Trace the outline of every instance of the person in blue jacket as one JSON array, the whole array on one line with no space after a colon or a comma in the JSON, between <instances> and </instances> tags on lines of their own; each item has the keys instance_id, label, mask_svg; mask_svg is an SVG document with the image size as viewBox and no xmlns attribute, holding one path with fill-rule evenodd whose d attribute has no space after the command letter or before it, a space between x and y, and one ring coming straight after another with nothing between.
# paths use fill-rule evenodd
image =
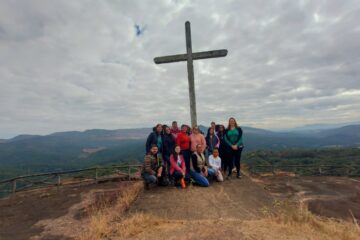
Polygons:
<instances>
[{"instance_id":1,"label":"person in blue jacket","mask_svg":"<svg viewBox=\"0 0 360 240\"><path fill-rule=\"evenodd\" d=\"M243 133L242 129L238 125L235 119L236 118L231 117L229 120L227 129L225 130L225 134L224 138L227 145L227 156L228 178L231 177L232 171L235 163L235 165L237 174L237 178L241 178L240 167L241 154L244 146L243 143Z\"/></svg>"},{"instance_id":2,"label":"person in blue jacket","mask_svg":"<svg viewBox=\"0 0 360 240\"><path fill-rule=\"evenodd\" d=\"M153 129L153 132L150 133L147 139L146 144L146 153L148 153L150 151L151 147L153 144L157 146L158 148L158 153L161 154L162 154L163 150L163 133L162 135L163 128L161 124L157 124Z\"/></svg>"}]
</instances>

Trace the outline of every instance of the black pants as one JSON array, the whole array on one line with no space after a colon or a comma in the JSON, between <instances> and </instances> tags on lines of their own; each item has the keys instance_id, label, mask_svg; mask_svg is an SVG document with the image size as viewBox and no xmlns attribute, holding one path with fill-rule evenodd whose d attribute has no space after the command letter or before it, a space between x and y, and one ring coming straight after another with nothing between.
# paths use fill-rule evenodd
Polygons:
<instances>
[{"instance_id":1,"label":"black pants","mask_svg":"<svg viewBox=\"0 0 360 240\"><path fill-rule=\"evenodd\" d=\"M227 153L227 161L228 175L231 175L232 171L232 170L235 164L235 166L237 171L237 175L240 176L240 166L241 154L243 149L241 148L237 148L239 149L235 150L230 147L229 146Z\"/></svg>"},{"instance_id":2,"label":"black pants","mask_svg":"<svg viewBox=\"0 0 360 240\"><path fill-rule=\"evenodd\" d=\"M187 174L190 170L191 153L191 151L189 150L181 150L181 152L183 156L185 162L186 168L186 169Z\"/></svg>"},{"instance_id":3,"label":"black pants","mask_svg":"<svg viewBox=\"0 0 360 240\"><path fill-rule=\"evenodd\" d=\"M182 173L179 171L174 171L172 175L173 178L176 184L181 178L183 178L184 177Z\"/></svg>"},{"instance_id":4,"label":"black pants","mask_svg":"<svg viewBox=\"0 0 360 240\"><path fill-rule=\"evenodd\" d=\"M221 167L224 172L226 172L227 168L227 164L228 165L227 163L228 161L227 157L227 153L226 148L224 149L225 148L220 148L219 151L219 155L221 159Z\"/></svg>"}]
</instances>

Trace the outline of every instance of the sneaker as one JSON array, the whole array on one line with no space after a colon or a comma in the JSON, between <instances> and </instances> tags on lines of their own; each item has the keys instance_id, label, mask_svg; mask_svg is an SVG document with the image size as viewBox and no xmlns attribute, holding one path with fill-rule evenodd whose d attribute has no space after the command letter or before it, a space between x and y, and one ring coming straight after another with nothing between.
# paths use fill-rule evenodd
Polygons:
<instances>
[{"instance_id":1,"label":"sneaker","mask_svg":"<svg viewBox=\"0 0 360 240\"><path fill-rule=\"evenodd\" d=\"M240 179L243 177L241 175L237 175L237 178Z\"/></svg>"}]
</instances>

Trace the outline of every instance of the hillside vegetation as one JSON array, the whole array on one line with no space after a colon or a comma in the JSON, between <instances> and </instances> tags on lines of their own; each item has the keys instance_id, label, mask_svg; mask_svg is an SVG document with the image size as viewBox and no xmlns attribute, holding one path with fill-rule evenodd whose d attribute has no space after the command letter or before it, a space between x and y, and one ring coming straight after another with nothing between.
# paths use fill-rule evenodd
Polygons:
<instances>
[{"instance_id":1,"label":"hillside vegetation","mask_svg":"<svg viewBox=\"0 0 360 240\"><path fill-rule=\"evenodd\" d=\"M11 139L0 141L0 179L9 178L18 175L28 174L36 172L44 172L64 170L87 167L96 165L117 164L127 161L141 161L145 152L144 145L145 140L151 129L149 128L142 128L138 129L129 129L107 130L95 129L82 132L60 132L44 136L32 135L20 135ZM312 149L339 146L337 147L349 147L360 146L360 125L354 125L335 129L330 129L315 131L279 133L261 129L247 127L243 127L244 132L245 150L245 154L257 150L270 150L274 151L285 150L296 148L310 148ZM329 157L335 161L342 160L343 156L334 155ZM300 160L304 163L307 161L313 161L316 157L310 160L302 155ZM289 161L299 161L294 158L285 158ZM206 128L201 125L201 129L206 133ZM250 159L258 161L258 158L246 158L244 159ZM339 149L335 151L343 152ZM272 162L273 156L270 156Z\"/></svg>"}]
</instances>

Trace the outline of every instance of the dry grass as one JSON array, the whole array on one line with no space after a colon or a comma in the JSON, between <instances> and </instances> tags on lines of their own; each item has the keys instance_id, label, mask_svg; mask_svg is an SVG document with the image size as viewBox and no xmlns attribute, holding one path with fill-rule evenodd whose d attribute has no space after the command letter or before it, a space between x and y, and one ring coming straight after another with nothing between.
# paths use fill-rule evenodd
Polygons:
<instances>
[{"instance_id":1,"label":"dry grass","mask_svg":"<svg viewBox=\"0 0 360 240\"><path fill-rule=\"evenodd\" d=\"M296 207L286 204L288 203L276 203L277 213L269 212L262 219L242 221L235 219L217 219L197 220L187 221L162 219L154 216L143 214L135 214L113 226L113 233L110 239L147 239L151 236L157 239L205 239L209 240L214 239L256 239L273 240L271 239L316 240L320 239L329 240L333 239L340 240L358 240L360 235L360 230L356 224L349 222L333 219L318 217L309 212L304 206Z\"/></svg>"},{"instance_id":2,"label":"dry grass","mask_svg":"<svg viewBox=\"0 0 360 240\"><path fill-rule=\"evenodd\" d=\"M147 239L152 238L160 240L183 239L204 239L208 240L217 239L240 239L253 240L262 239L266 240L279 239L304 240L302 239L313 240L323 239L326 240L358 240L360 235L360 230L356 222L349 222L316 216L307 210L306 206L295 206L286 202L282 202L278 201L274 203L274 209L262 209L263 217L259 219L242 221L238 219L214 219L192 220L188 221L184 220L174 220L164 219L151 215L139 213L125 217L122 213L130 206L142 189L142 183L138 182L135 186L128 189L120 196L115 204L110 206L105 202L99 209L92 211L87 229L87 231L77 238L80 240L91 240L110 239L114 240L127 239Z\"/></svg>"},{"instance_id":3,"label":"dry grass","mask_svg":"<svg viewBox=\"0 0 360 240\"><path fill-rule=\"evenodd\" d=\"M88 211L90 216L88 225L85 231L78 236L77 240L95 240L102 239L106 237L111 234L114 230L114 222L121 217L121 213L128 209L133 201L137 198L138 194L142 191L143 187L142 182L137 182L132 186L125 189L118 197L114 205L113 201L112 197L110 202L108 201L98 202ZM109 207L109 205L113 205L114 206Z\"/></svg>"}]
</instances>

